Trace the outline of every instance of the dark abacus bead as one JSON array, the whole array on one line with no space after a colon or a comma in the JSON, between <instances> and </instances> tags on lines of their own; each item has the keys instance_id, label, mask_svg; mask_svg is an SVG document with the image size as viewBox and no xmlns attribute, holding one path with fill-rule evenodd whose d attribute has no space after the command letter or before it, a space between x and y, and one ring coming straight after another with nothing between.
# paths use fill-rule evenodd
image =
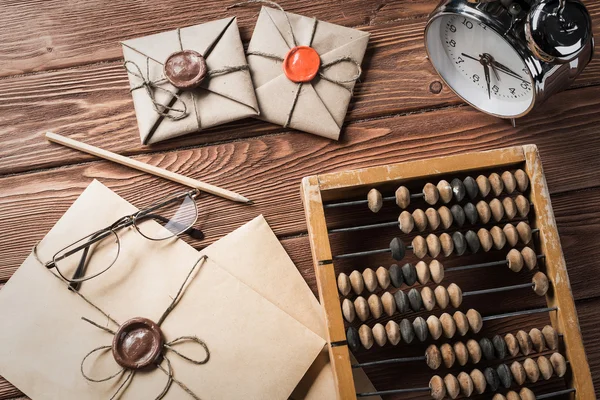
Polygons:
<instances>
[{"instance_id":1,"label":"dark abacus bead","mask_svg":"<svg viewBox=\"0 0 600 400\"><path fill-rule=\"evenodd\" d=\"M346 331L348 345L353 352L357 352L360 348L360 340L358 331L355 327L351 326L347 329L347 333Z\"/></svg>"},{"instance_id":2,"label":"dark abacus bead","mask_svg":"<svg viewBox=\"0 0 600 400\"><path fill-rule=\"evenodd\" d=\"M409 301L407 295L403 291L399 290L394 293L394 299L399 313L406 313L410 311L409 305Z\"/></svg>"},{"instance_id":3,"label":"dark abacus bead","mask_svg":"<svg viewBox=\"0 0 600 400\"><path fill-rule=\"evenodd\" d=\"M478 196L479 192L478 186L475 180L475 179L470 176L468 176L463 180L463 184L465 188L465 190L470 199L474 199Z\"/></svg>"},{"instance_id":4,"label":"dark abacus bead","mask_svg":"<svg viewBox=\"0 0 600 400\"><path fill-rule=\"evenodd\" d=\"M411 309L416 312L420 311L423 307L423 303L422 298L420 293L417 289L413 288L408 293L408 298L410 306Z\"/></svg>"},{"instance_id":5,"label":"dark abacus bead","mask_svg":"<svg viewBox=\"0 0 600 400\"><path fill-rule=\"evenodd\" d=\"M465 239L470 252L472 253L476 253L479 251L480 247L480 242L477 234L473 231L470 230L465 233Z\"/></svg>"},{"instance_id":6,"label":"dark abacus bead","mask_svg":"<svg viewBox=\"0 0 600 400\"><path fill-rule=\"evenodd\" d=\"M483 337L485 338L480 339L479 344L481 348L482 352L483 355L486 360L491 360L495 359L494 350L494 346L491 341L490 339Z\"/></svg>"},{"instance_id":7,"label":"dark abacus bead","mask_svg":"<svg viewBox=\"0 0 600 400\"><path fill-rule=\"evenodd\" d=\"M460 256L464 254L466 250L467 246L466 240L463 234L462 233L457 231L452 234L452 238L454 245L454 250L456 254Z\"/></svg>"},{"instance_id":8,"label":"dark abacus bead","mask_svg":"<svg viewBox=\"0 0 600 400\"><path fill-rule=\"evenodd\" d=\"M456 178L451 181L451 185L454 196L457 202L461 202L464 197L466 193L466 191L465 187L463 183L460 179Z\"/></svg>"},{"instance_id":9,"label":"dark abacus bead","mask_svg":"<svg viewBox=\"0 0 600 400\"><path fill-rule=\"evenodd\" d=\"M484 374L487 383L490 389L490 391L495 392L498 390L500 384L500 380L498 374L495 369L489 367L485 369Z\"/></svg>"},{"instance_id":10,"label":"dark abacus bead","mask_svg":"<svg viewBox=\"0 0 600 400\"><path fill-rule=\"evenodd\" d=\"M471 224L476 224L478 220L478 213L476 208L472 203L468 203L463 206L463 210L465 214L466 218L469 222Z\"/></svg>"},{"instance_id":11,"label":"dark abacus bead","mask_svg":"<svg viewBox=\"0 0 600 400\"><path fill-rule=\"evenodd\" d=\"M412 264L408 263L407 263L403 265L402 270L404 281L406 285L410 286L414 285L417 281L417 273L416 269Z\"/></svg>"},{"instance_id":12,"label":"dark abacus bead","mask_svg":"<svg viewBox=\"0 0 600 400\"><path fill-rule=\"evenodd\" d=\"M504 364L500 364L497 368L496 372L499 378L500 383L505 387L503 388L509 388L512 384L512 374L509 367L508 366Z\"/></svg>"},{"instance_id":13,"label":"dark abacus bead","mask_svg":"<svg viewBox=\"0 0 600 400\"><path fill-rule=\"evenodd\" d=\"M403 319L400 324L400 330L402 339L405 343L410 344L414 339L415 335L415 331L412 323L407 319Z\"/></svg>"},{"instance_id":14,"label":"dark abacus bead","mask_svg":"<svg viewBox=\"0 0 600 400\"><path fill-rule=\"evenodd\" d=\"M451 208L450 210L452 214L454 222L459 228L463 226L465 222L466 218L466 216L463 207L457 204L454 204Z\"/></svg>"},{"instance_id":15,"label":"dark abacus bead","mask_svg":"<svg viewBox=\"0 0 600 400\"><path fill-rule=\"evenodd\" d=\"M392 256L392 258L398 261L402 260L404 258L406 250L404 243L398 238L394 238L390 243L390 248Z\"/></svg>"},{"instance_id":16,"label":"dark abacus bead","mask_svg":"<svg viewBox=\"0 0 600 400\"><path fill-rule=\"evenodd\" d=\"M497 335L492 338L492 342L494 346L495 350L496 357L501 360L506 358L507 354L507 347L506 343L503 338L499 335Z\"/></svg>"},{"instance_id":17,"label":"dark abacus bead","mask_svg":"<svg viewBox=\"0 0 600 400\"><path fill-rule=\"evenodd\" d=\"M393 264L389 269L390 280L393 286L397 288L401 287L404 282L403 274L401 269L397 264Z\"/></svg>"},{"instance_id":18,"label":"dark abacus bead","mask_svg":"<svg viewBox=\"0 0 600 400\"><path fill-rule=\"evenodd\" d=\"M413 326L414 332L417 338L420 342L423 342L427 339L428 335L428 327L426 321L421 317L417 317L413 322Z\"/></svg>"}]
</instances>

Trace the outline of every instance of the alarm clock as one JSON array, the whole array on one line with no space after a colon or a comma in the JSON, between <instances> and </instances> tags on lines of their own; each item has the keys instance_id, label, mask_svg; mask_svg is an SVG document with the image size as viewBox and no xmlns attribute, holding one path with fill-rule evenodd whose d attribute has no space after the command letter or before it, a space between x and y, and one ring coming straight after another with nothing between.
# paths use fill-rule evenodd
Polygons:
<instances>
[{"instance_id":1,"label":"alarm clock","mask_svg":"<svg viewBox=\"0 0 600 400\"><path fill-rule=\"evenodd\" d=\"M430 16L425 31L425 45L430 62L446 84L462 99L480 111L499 117L513 120L527 114L554 94L567 88L591 60L593 53L592 20L585 6L578 0L479 0L443 0Z\"/></svg>"}]
</instances>

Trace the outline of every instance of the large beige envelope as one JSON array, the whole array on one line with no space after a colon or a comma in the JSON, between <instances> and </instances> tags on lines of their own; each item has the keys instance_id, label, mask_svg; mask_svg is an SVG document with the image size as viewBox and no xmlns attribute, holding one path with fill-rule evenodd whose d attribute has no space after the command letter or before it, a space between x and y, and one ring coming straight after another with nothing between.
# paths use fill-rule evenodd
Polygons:
<instances>
[{"instance_id":1,"label":"large beige envelope","mask_svg":"<svg viewBox=\"0 0 600 400\"><path fill-rule=\"evenodd\" d=\"M164 140L258 114L258 107L250 74L247 69L211 76L211 71L232 67L246 66L247 64L235 17L223 19L180 29L181 46L179 40L177 29L122 42L125 61L131 88L137 87L145 81L135 74L141 74L147 81L162 82L157 86L167 90L153 90L155 99L159 104L183 110L182 101L186 105L187 116L176 121L157 114L152 100L144 87L131 91L141 138L144 144L154 143ZM205 79L199 88L180 92L163 78L163 62L174 52L185 50L195 50L204 56L207 64L209 76ZM172 93L179 93L181 101L170 104L176 99ZM181 116L182 112L170 111L168 115ZM132 64L128 60L139 66L140 71Z\"/></svg>"},{"instance_id":2,"label":"large beige envelope","mask_svg":"<svg viewBox=\"0 0 600 400\"><path fill-rule=\"evenodd\" d=\"M298 45L311 45L320 56L323 65L343 57L349 57L360 64L363 59L370 34L365 32L317 20L315 33L311 44L311 34L315 19L266 7L262 7L248 50L248 59L261 113L259 118L283 126L287 121L298 85L287 78L283 71L281 62L275 59L251 53L260 53L274 55L282 60L293 45L293 41L286 17L288 17ZM354 81L340 85L318 77L303 85L296 104L293 110L289 126L293 128L338 140L354 87ZM343 62L321 71L328 78L339 81L348 79L356 74L356 66L351 63Z\"/></svg>"},{"instance_id":3,"label":"large beige envelope","mask_svg":"<svg viewBox=\"0 0 600 400\"><path fill-rule=\"evenodd\" d=\"M167 353L172 363L175 378L181 381L202 399L286 399L324 346L324 340L228 272L231 266L224 266L210 257L193 276L181 300L161 327L167 340L184 335L196 335L207 343L211 353L210 361L204 365L194 365L174 354ZM108 399L122 381L97 383L88 382L81 376L80 366L83 356L94 348L111 343L112 335L82 321L80 317L87 317L103 325L109 323L103 316L75 294L66 289L66 285L30 256L0 291L0 320L4 321L0 334L0 374L33 399ZM122 243L119 261L103 275L82 285L81 293L119 322L138 316L157 320L169 304L200 253L179 239L160 242L150 242L132 230L118 232ZM38 246L38 253L43 260L51 257L54 251L82 236L82 232L91 232L136 209L95 180L85 191ZM158 370L137 373L121 398L126 399L155 398L167 382L165 374ZM99 377L118 370L109 353L90 364L90 374ZM184 399L190 397L174 383L165 398ZM183 344L181 348L185 354L195 354L199 351Z\"/></svg>"}]
</instances>

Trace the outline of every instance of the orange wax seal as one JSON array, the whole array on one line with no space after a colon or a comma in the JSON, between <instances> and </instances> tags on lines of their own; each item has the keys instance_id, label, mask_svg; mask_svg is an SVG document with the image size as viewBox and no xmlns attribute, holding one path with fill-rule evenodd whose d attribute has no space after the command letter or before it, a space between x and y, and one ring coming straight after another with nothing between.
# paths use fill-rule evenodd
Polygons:
<instances>
[{"instance_id":1,"label":"orange wax seal","mask_svg":"<svg viewBox=\"0 0 600 400\"><path fill-rule=\"evenodd\" d=\"M207 73L207 66L204 57L198 52L191 50L183 50L185 51L176 52L170 55L165 62L164 67L164 75L171 84L180 89L187 89L194 88L200 85Z\"/></svg>"},{"instance_id":2,"label":"orange wax seal","mask_svg":"<svg viewBox=\"0 0 600 400\"><path fill-rule=\"evenodd\" d=\"M115 360L120 366L130 369L139 369L144 368L158 361L161 356L164 342L160 328L157 324L147 318L136 317L125 322L120 326L113 339L112 348L112 352Z\"/></svg>"},{"instance_id":3,"label":"orange wax seal","mask_svg":"<svg viewBox=\"0 0 600 400\"><path fill-rule=\"evenodd\" d=\"M283 70L288 79L296 83L309 82L317 75L320 67L320 58L317 52L312 48L308 46L296 46L289 50L286 55L283 62Z\"/></svg>"}]
</instances>

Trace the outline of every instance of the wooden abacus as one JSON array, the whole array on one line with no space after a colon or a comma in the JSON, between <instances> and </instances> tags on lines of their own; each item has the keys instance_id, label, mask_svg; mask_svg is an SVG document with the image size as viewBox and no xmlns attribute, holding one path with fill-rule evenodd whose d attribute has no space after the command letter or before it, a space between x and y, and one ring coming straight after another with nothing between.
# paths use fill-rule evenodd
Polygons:
<instances>
[{"instance_id":1,"label":"wooden abacus","mask_svg":"<svg viewBox=\"0 0 600 400\"><path fill-rule=\"evenodd\" d=\"M585 353L564 259L540 158L535 144L481 152L463 154L307 177L302 180L302 193L318 290L326 321L330 359L339 400L427 391L433 399L473 397L486 391L496 399L541 399L563 396L573 399L589 400L596 398ZM463 367L468 362L476 364L496 359L503 363L427 377L427 386L378 390L368 393L356 393L352 369L423 362L432 370ZM481 315L477 309L445 311L459 308L466 297L522 290L528 288L546 300L542 307ZM507 265L507 271L535 273L528 282L485 289L466 287L464 291L457 284L439 285L449 272L488 270ZM535 315L547 315L549 324L513 334L509 332L487 338L481 326L488 321ZM450 339L451 343L429 344L424 355L386 358L364 362L360 361L361 352L371 349L396 349L416 343ZM343 210L344 220L367 219L365 209L372 217L388 206L400 212L397 220L386 220L345 227L328 227L329 212ZM332 234L362 235L375 249L333 252L330 240ZM393 262L412 256L419 262L383 267L371 258L386 256ZM541 393L538 387L521 387L539 381L561 378L550 393ZM379 229L400 228L391 237L377 233ZM446 269L439 260L444 257L458 265ZM478 257L478 262L460 262L465 257ZM360 360L351 364L350 350ZM347 265L354 260L360 260L360 267ZM465 343L456 337L471 336ZM417 284L423 287L402 290ZM433 315L439 309L443 314Z\"/></svg>"}]
</instances>

